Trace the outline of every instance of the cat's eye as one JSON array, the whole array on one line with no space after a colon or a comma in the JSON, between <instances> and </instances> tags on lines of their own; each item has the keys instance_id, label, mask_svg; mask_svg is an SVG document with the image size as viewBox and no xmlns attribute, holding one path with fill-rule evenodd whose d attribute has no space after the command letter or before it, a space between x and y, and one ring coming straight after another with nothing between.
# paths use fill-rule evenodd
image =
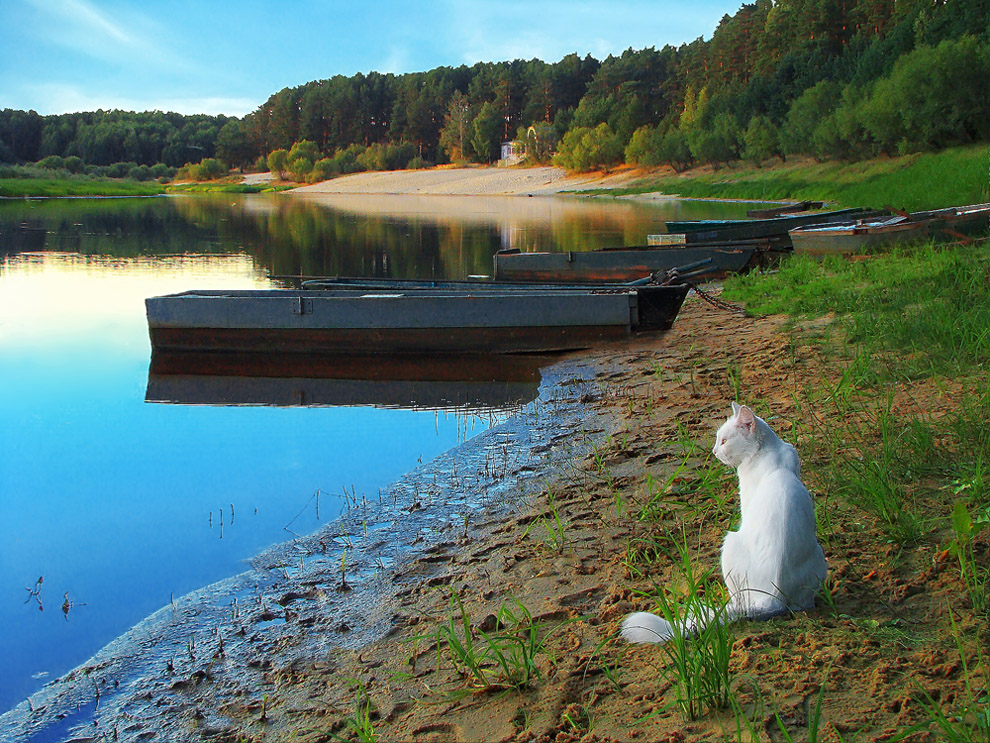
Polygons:
<instances>
[{"instance_id":1,"label":"cat's eye","mask_svg":"<svg viewBox=\"0 0 990 743\"><path fill-rule=\"evenodd\" d=\"M719 441L720 445L724 445L727 439L723 438Z\"/></svg>"}]
</instances>

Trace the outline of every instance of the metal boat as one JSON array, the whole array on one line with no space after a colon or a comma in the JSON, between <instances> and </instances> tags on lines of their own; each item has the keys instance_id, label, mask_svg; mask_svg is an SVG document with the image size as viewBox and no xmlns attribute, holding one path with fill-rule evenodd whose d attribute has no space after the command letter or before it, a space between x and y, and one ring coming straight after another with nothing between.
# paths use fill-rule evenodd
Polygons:
<instances>
[{"instance_id":1,"label":"metal boat","mask_svg":"<svg viewBox=\"0 0 990 743\"><path fill-rule=\"evenodd\" d=\"M860 253L876 247L920 241L932 238L939 240L954 239L968 240L970 235L990 229L990 203L900 214L883 218L863 219L828 225L814 225L795 228L789 232L795 253L817 255Z\"/></svg>"},{"instance_id":2,"label":"metal boat","mask_svg":"<svg viewBox=\"0 0 990 743\"><path fill-rule=\"evenodd\" d=\"M495 254L495 278L501 281L559 282L571 283L584 282L628 282L655 274L662 274L679 267L704 261L709 263L707 274L711 277L738 272L759 262L761 256L770 249L764 242L752 241L731 246L688 246L663 248L649 247L636 247L577 252L570 251L561 253L537 252L521 252L517 250L503 250Z\"/></svg>"},{"instance_id":3,"label":"metal boat","mask_svg":"<svg viewBox=\"0 0 990 743\"><path fill-rule=\"evenodd\" d=\"M408 354L413 353L496 353L551 352L585 348L602 340L622 338L638 332L669 329L688 291L688 285L554 287L489 285L467 288L359 289L198 290L145 299L151 344L154 351L224 351L231 352Z\"/></svg>"}]
</instances>

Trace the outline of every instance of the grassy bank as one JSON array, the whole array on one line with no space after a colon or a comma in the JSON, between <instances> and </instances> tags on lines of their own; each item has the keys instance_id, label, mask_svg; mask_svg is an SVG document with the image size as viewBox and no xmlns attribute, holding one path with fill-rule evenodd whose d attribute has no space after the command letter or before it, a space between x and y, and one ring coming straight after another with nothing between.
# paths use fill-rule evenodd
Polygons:
<instances>
[{"instance_id":1,"label":"grassy bank","mask_svg":"<svg viewBox=\"0 0 990 743\"><path fill-rule=\"evenodd\" d=\"M985 202L990 200L990 146L980 145L892 158L883 158L853 163L787 163L761 168L739 164L713 172L691 171L678 176L646 177L633 187L608 191L615 195L659 192L687 197L768 200L822 200L848 207L860 206L877 208L887 206L912 210Z\"/></svg>"},{"instance_id":2,"label":"grassy bank","mask_svg":"<svg viewBox=\"0 0 990 743\"><path fill-rule=\"evenodd\" d=\"M271 185L270 183L248 184L238 182L234 183L218 182L205 182L201 183L186 183L170 185L165 190L169 193L242 193L246 194L276 192L295 188L296 184Z\"/></svg>"},{"instance_id":3,"label":"grassy bank","mask_svg":"<svg viewBox=\"0 0 990 743\"><path fill-rule=\"evenodd\" d=\"M922 614L900 614L906 623L901 640L922 637L955 649L957 668L961 670L965 691L952 699L916 691L923 713L919 722L903 731L908 739L920 730L938 731L939 740L990 741L990 703L986 653L990 598L990 392L987 370L990 365L990 256L984 244L936 251L932 244L879 256L866 261L791 259L775 274L738 277L727 281L724 297L744 303L750 315L786 314L792 319L792 337L815 347L840 373L802 391L798 398L807 477L834 500L820 518L829 532L866 519L892 549L886 564L877 566L917 581L921 590L936 590L939 564L953 565L958 593Z\"/></svg>"},{"instance_id":4,"label":"grassy bank","mask_svg":"<svg viewBox=\"0 0 990 743\"><path fill-rule=\"evenodd\" d=\"M0 183L0 197L76 197L147 196L165 193L164 186L156 182L142 182L112 179L93 179L89 178L67 179L22 178L1 178Z\"/></svg>"}]
</instances>

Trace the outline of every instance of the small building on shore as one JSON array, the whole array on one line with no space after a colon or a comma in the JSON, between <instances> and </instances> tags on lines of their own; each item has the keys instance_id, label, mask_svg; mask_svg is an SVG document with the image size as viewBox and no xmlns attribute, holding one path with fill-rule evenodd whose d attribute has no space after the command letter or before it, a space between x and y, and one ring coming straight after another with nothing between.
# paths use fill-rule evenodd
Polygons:
<instances>
[{"instance_id":1,"label":"small building on shore","mask_svg":"<svg viewBox=\"0 0 990 743\"><path fill-rule=\"evenodd\" d=\"M517 141L506 141L501 143L501 156L497 166L507 166L516 165L522 162L524 155L524 143Z\"/></svg>"}]
</instances>

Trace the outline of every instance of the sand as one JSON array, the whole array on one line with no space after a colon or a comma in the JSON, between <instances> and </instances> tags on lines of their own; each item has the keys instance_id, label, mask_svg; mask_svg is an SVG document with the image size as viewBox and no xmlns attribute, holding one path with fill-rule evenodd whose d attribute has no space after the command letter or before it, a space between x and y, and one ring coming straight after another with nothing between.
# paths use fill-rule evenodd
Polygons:
<instances>
[{"instance_id":1,"label":"sand","mask_svg":"<svg viewBox=\"0 0 990 743\"><path fill-rule=\"evenodd\" d=\"M440 168L425 170L382 171L357 173L294 189L290 193L309 194L363 194L482 195L543 196L569 191L579 192L599 188L615 188L634 180L636 176L633 171L625 171L607 176L595 174L569 175L561 168L553 167L512 168L476 167L472 168Z\"/></svg>"}]
</instances>

